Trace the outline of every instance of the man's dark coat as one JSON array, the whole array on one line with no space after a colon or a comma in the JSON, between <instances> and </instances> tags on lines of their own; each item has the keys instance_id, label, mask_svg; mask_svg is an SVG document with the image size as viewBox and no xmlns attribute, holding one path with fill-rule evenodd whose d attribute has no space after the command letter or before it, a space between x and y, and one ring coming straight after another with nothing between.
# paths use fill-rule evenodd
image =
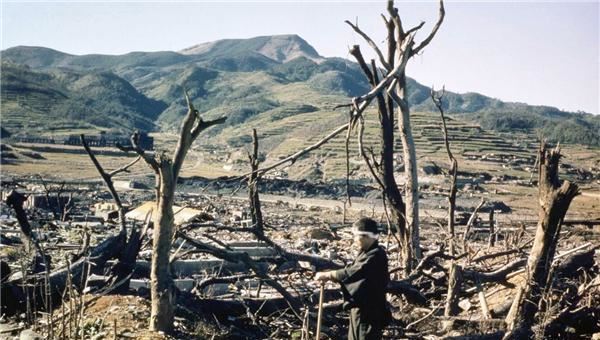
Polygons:
<instances>
[{"instance_id":1,"label":"man's dark coat","mask_svg":"<svg viewBox=\"0 0 600 340\"><path fill-rule=\"evenodd\" d=\"M350 322L348 340L361 340L380 339L384 327L389 323L391 316L386 301L386 289L389 282L388 259L384 249L376 241L367 251L361 251L352 264L342 269L335 271L333 275L336 281L341 283L344 296L344 310L350 310Z\"/></svg>"}]
</instances>

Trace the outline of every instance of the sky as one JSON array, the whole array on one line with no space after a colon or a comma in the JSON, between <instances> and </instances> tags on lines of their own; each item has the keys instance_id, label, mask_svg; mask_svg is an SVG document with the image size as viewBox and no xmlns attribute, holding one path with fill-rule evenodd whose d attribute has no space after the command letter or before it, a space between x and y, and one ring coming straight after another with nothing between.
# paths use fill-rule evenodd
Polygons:
<instances>
[{"instance_id":1,"label":"sky","mask_svg":"<svg viewBox=\"0 0 600 340\"><path fill-rule=\"evenodd\" d=\"M48 47L71 54L123 54L133 51L177 51L200 43L222 39L284 34L299 34L323 56L351 58L347 48L358 43L365 53L369 47L343 20L349 20L356 23L384 48L386 31L380 15L386 11L384 1L226 1L30 1L0 0L1 37L0 46L2 50L19 45ZM500 100L554 106L564 110L599 114L600 44L600 0L578 2L566 1L445 1L446 17L437 35L424 51L409 62L406 74L423 84L456 92L478 92ZM418 42L426 37L437 19L438 2L424 1L396 1L405 27L411 27L425 20L425 25L415 37Z\"/></svg>"}]
</instances>

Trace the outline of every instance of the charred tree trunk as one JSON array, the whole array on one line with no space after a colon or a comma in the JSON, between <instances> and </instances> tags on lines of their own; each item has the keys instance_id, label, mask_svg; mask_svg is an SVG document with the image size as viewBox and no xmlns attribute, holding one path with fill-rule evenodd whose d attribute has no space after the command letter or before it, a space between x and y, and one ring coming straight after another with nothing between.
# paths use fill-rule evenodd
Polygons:
<instances>
[{"instance_id":1,"label":"charred tree trunk","mask_svg":"<svg viewBox=\"0 0 600 340\"><path fill-rule=\"evenodd\" d=\"M559 162L561 157L559 146L549 152L546 148L546 144L542 142L539 153L539 182L538 186L540 206L538 223L534 243L527 262L527 282L524 288L523 298L518 313L514 313L516 320L508 320L508 324L514 324L515 328L511 333L507 334L506 338L513 338L532 335L531 328L534 323L540 300L547 283L558 240L562 222L574 197L579 194L578 186L568 181L560 183L558 175Z\"/></svg>"},{"instance_id":2,"label":"charred tree trunk","mask_svg":"<svg viewBox=\"0 0 600 340\"><path fill-rule=\"evenodd\" d=\"M129 151L134 151L155 171L156 187L156 215L153 234L153 251L151 269L151 294L152 300L150 322L150 330L167 332L172 332L174 312L174 296L173 283L169 267L170 259L169 255L174 233L174 219L173 208L176 185L179 174L186 156L192 144L203 130L226 121L225 117L210 121L204 121L200 116L199 111L195 109L186 91L185 95L188 110L182 124L178 142L172 158L163 153L156 155L149 154L138 145L139 135L136 131L131 139L132 147L123 149Z\"/></svg>"},{"instance_id":3,"label":"charred tree trunk","mask_svg":"<svg viewBox=\"0 0 600 340\"><path fill-rule=\"evenodd\" d=\"M403 265L405 277L410 272L411 264L410 238L406 227L405 212L406 207L403 201L402 196L395 179L394 174L394 108L393 101L389 98L386 99L382 93L378 93L376 96L378 107L378 115L380 131L380 140L381 152L379 165L375 160L371 160L362 148L360 152L368 166L373 176L380 185L383 195L391 210L392 217L396 225L394 232L398 233L401 246ZM379 84L378 71L373 61L370 69L368 67L357 44L349 51L355 58L359 64L372 87L374 88ZM388 62L393 66L394 60L394 53L392 53L391 58ZM393 38L393 27L391 33Z\"/></svg>"},{"instance_id":4,"label":"charred tree trunk","mask_svg":"<svg viewBox=\"0 0 600 340\"><path fill-rule=\"evenodd\" d=\"M405 185L406 191L405 202L406 200L406 223L409 230L410 238L410 249L413 259L418 261L422 257L420 248L419 225L419 197L418 178L416 158L416 152L410 120L410 111L408 103L406 99L406 76L404 70L399 74L396 89L396 93L401 114L400 114L398 127L403 147L405 169L406 181Z\"/></svg>"},{"instance_id":5,"label":"charred tree trunk","mask_svg":"<svg viewBox=\"0 0 600 340\"><path fill-rule=\"evenodd\" d=\"M45 259L45 255L40 245L35 238L30 224L28 220L27 215L24 209L23 210L23 205L27 198L22 194L18 192L13 190L8 195L6 199L6 204L14 210L20 229L21 236L26 253L30 253L32 244L39 255L41 259Z\"/></svg>"},{"instance_id":6,"label":"charred tree trunk","mask_svg":"<svg viewBox=\"0 0 600 340\"><path fill-rule=\"evenodd\" d=\"M169 263L169 257L173 236L174 216L172 207L174 203L174 194L176 182L173 172L172 162L168 159L161 159L159 164L160 174L160 183L157 189L157 209L156 222L153 232L153 248L151 270L151 300L152 298L150 328L157 331L170 331L172 327L174 312L174 307L173 303L175 299L174 295L173 284Z\"/></svg>"},{"instance_id":7,"label":"charred tree trunk","mask_svg":"<svg viewBox=\"0 0 600 340\"><path fill-rule=\"evenodd\" d=\"M406 96L407 87L405 70L408 60L423 49L434 37L442 23L445 13L443 4L441 0L438 20L431 33L415 48L414 38L417 31L423 27L424 23L405 31L393 0L389 0L387 8L390 17L384 17L388 34L387 57L383 54L375 42L356 25L346 21L353 29L367 41L376 54L386 73L380 82L378 75L379 70L372 60L372 71L368 68L357 46L352 49L351 53L356 58L372 87L368 94L354 98L351 105L351 114L350 129L360 121L359 140L360 151L372 175L381 187L384 195L392 210L392 214L398 225L396 230L399 235L404 273L408 275L412 268L421 257L419 230L418 180L416 162L416 152L410 124L410 111ZM381 161L370 160L364 153L362 138L364 120L361 114L373 98L377 98L381 131ZM394 104L400 109L399 132L403 147L406 178L406 197L404 203L397 187L393 174Z\"/></svg>"},{"instance_id":8,"label":"charred tree trunk","mask_svg":"<svg viewBox=\"0 0 600 340\"><path fill-rule=\"evenodd\" d=\"M453 262L451 265L448 281L448 290L445 307L444 316L448 317L457 315L459 311L459 305L458 307L460 289L462 284L462 267Z\"/></svg>"},{"instance_id":9,"label":"charred tree trunk","mask_svg":"<svg viewBox=\"0 0 600 340\"><path fill-rule=\"evenodd\" d=\"M450 149L448 132L442 103L442 99L444 92L443 88L440 97L436 97L433 87L431 93L431 97L434 103L440 112L442 121L442 130L444 138L444 142L450 165L450 170L449 170L451 177L450 192L448 196L448 218L447 231L450 238L448 247L450 255L454 255L455 251L454 249L455 243L455 211L456 205L457 183L456 185L457 177L457 172L458 164Z\"/></svg>"},{"instance_id":10,"label":"charred tree trunk","mask_svg":"<svg viewBox=\"0 0 600 340\"><path fill-rule=\"evenodd\" d=\"M258 153L258 139L256 129L253 129L253 150L252 154L249 154L249 158L251 166L251 173L248 179L248 189L250 204L252 222L257 234L264 235L263 220L259 195L258 185L261 175L257 172L259 164Z\"/></svg>"}]
</instances>

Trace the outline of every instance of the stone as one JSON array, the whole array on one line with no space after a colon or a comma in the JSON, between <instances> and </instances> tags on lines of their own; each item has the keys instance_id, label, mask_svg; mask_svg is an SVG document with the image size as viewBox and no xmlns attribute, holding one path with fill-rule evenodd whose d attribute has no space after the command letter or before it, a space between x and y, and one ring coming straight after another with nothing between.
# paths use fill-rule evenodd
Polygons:
<instances>
[{"instance_id":1,"label":"stone","mask_svg":"<svg viewBox=\"0 0 600 340\"><path fill-rule=\"evenodd\" d=\"M43 336L37 333L30 329L26 329L20 332L19 340L43 340L44 338Z\"/></svg>"},{"instance_id":2,"label":"stone","mask_svg":"<svg viewBox=\"0 0 600 340\"><path fill-rule=\"evenodd\" d=\"M310 231L310 235L311 239L320 240L333 240L335 237L331 231L319 228L314 228Z\"/></svg>"},{"instance_id":3,"label":"stone","mask_svg":"<svg viewBox=\"0 0 600 340\"><path fill-rule=\"evenodd\" d=\"M467 311L470 309L471 309L472 305L469 299L464 299L459 302L459 306L462 310Z\"/></svg>"}]
</instances>

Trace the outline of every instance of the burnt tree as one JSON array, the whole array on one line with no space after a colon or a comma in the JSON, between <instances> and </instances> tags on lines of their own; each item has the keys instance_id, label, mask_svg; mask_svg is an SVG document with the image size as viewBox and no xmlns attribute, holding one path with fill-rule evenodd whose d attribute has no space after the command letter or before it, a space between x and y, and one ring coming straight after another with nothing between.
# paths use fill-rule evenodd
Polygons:
<instances>
[{"instance_id":1,"label":"burnt tree","mask_svg":"<svg viewBox=\"0 0 600 340\"><path fill-rule=\"evenodd\" d=\"M448 197L448 220L447 229L449 240L449 251L450 255L454 255L455 231L455 213L457 189L457 177L458 163L451 151L449 143L449 139L445 116L442 103L442 98L445 92L442 88L441 94L437 97L433 88L431 90L431 97L441 116L442 124L442 130L444 138L444 143L450 164L450 168L449 170L451 177L450 191Z\"/></svg>"},{"instance_id":2,"label":"burnt tree","mask_svg":"<svg viewBox=\"0 0 600 340\"><path fill-rule=\"evenodd\" d=\"M527 281L523 290L522 299L515 299L513 309L518 310L508 322L510 331L505 338L512 339L532 336L532 328L542 295L548 281L559 237L562 222L573 199L580 193L577 185L568 181L560 182L558 175L559 163L561 157L560 150L558 146L553 150L548 151L546 145L542 141L539 152L539 181L538 185L540 209L539 216L534 242L526 266Z\"/></svg>"},{"instance_id":3,"label":"burnt tree","mask_svg":"<svg viewBox=\"0 0 600 340\"><path fill-rule=\"evenodd\" d=\"M146 231L140 231L133 225L127 242L119 256L119 260L116 265L112 268L111 284L114 293L126 293L129 288L131 275L135 267L135 262L141 246ZM128 172L130 167L136 164L142 157L138 157L128 164L120 168L110 172L106 172L93 153L86 140L85 135L81 134L80 137L81 143L104 182L110 193L118 209L120 228L120 234L126 234L126 227L125 210L123 206L119 195L114 186L112 178L117 175L123 172ZM147 222L146 227L150 224Z\"/></svg>"},{"instance_id":4,"label":"burnt tree","mask_svg":"<svg viewBox=\"0 0 600 340\"><path fill-rule=\"evenodd\" d=\"M263 221L258 188L258 184L262 176L261 174L257 172L259 166L258 139L256 129L253 129L253 136L252 134L253 146L252 153L248 154L252 172L248 177L248 190L250 205L252 223L257 233L264 237Z\"/></svg>"},{"instance_id":5,"label":"burnt tree","mask_svg":"<svg viewBox=\"0 0 600 340\"><path fill-rule=\"evenodd\" d=\"M168 332L172 330L174 314L174 295L173 282L169 266L170 262L169 254L174 234L174 219L173 206L177 179L188 151L201 132L210 127L224 122L226 117L205 122L200 116L199 111L195 109L186 91L185 96L188 108L187 113L183 121L177 145L171 157L165 152L151 154L142 149L139 144L139 134L135 133L131 138L132 147L127 149L136 152L153 170L155 174L156 192L156 214L154 220L152 257L151 272L151 307L150 330Z\"/></svg>"},{"instance_id":6,"label":"burnt tree","mask_svg":"<svg viewBox=\"0 0 600 340\"><path fill-rule=\"evenodd\" d=\"M430 34L419 44L415 45L414 38L417 31L422 28L424 22L407 30L404 29L398 10L390 0L387 5L388 17L384 17L387 30L387 55L384 55L374 41L355 24L346 21L357 33L363 37L375 52L383 69L376 68L375 61L371 61L370 66L365 61L358 46L354 46L349 52L355 57L372 88L370 93L352 99L350 129L360 123L359 138L359 151L365 160L372 175L381 188L384 196L391 209L402 249L402 265L407 276L416 261L421 258L419 235L419 222L418 183L415 147L410 124L410 112L407 99L406 67L408 60L421 51L434 37L442 23L445 13L443 2L440 0L439 18ZM374 98L377 102L380 131L380 145L381 153L379 161L365 154L362 144L363 119L361 114ZM396 119L398 120L398 131L403 146L405 169L407 180L405 202L394 178L394 132ZM397 119L395 110L400 113ZM379 77L380 70L384 74Z\"/></svg>"}]
</instances>

